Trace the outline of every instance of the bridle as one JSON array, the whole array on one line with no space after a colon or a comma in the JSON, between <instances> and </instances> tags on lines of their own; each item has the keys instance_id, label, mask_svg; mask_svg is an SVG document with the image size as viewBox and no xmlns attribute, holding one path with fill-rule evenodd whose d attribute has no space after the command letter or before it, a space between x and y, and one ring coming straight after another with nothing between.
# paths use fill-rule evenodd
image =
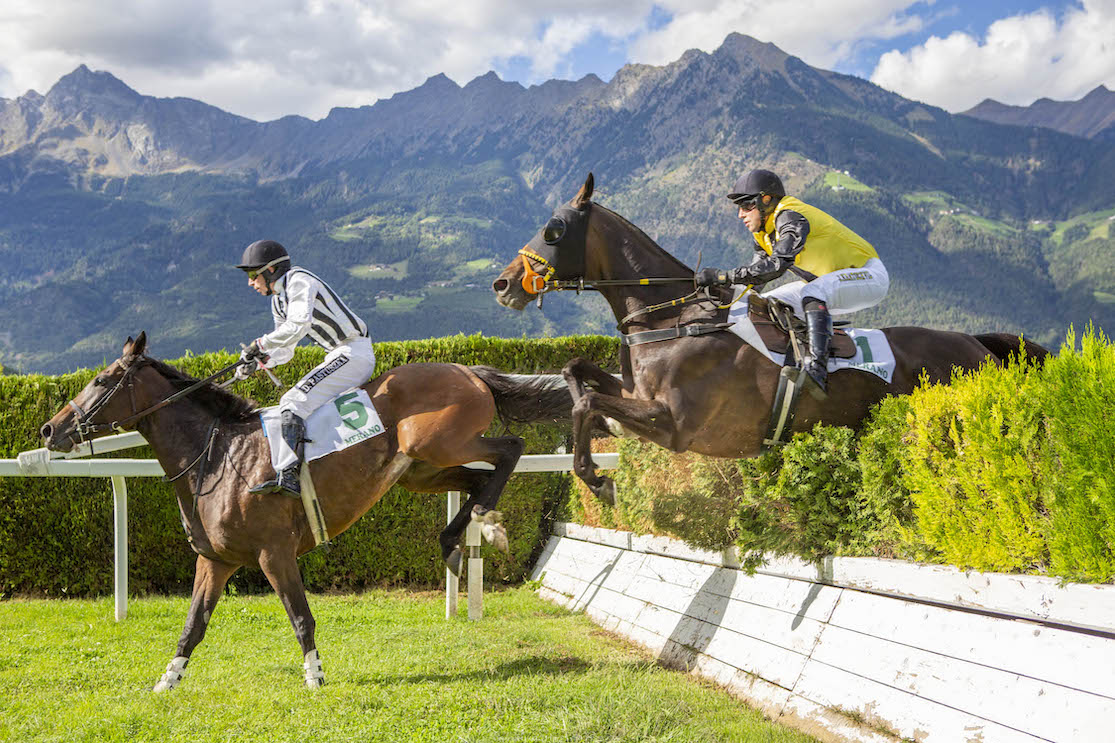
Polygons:
<instances>
[{"instance_id":1,"label":"bridle","mask_svg":"<svg viewBox=\"0 0 1115 743\"><path fill-rule=\"evenodd\" d=\"M551 291L599 291L601 287L618 286L647 286L674 283L690 283L695 285L695 277L677 278L602 279L586 281L583 276L561 279L553 278L558 270L551 260L556 260L561 244L567 236L567 221L558 213L563 211L578 217L578 221L585 221L590 201L582 211L567 206L560 208L542 229L537 237L518 251L523 267L522 288L528 294L538 296L538 303L541 307L543 295ZM661 310L697 302L713 301L719 310L725 308L707 287L696 287L692 293L663 303L647 306L631 312L618 322L617 328L622 332L625 325L633 319ZM580 258L578 262L583 273L585 247L584 226L579 224L580 229L574 230L580 242ZM543 247L538 245L539 239L554 256L550 259L541 254ZM545 268L540 274L530 262L535 260Z\"/></svg>"},{"instance_id":2,"label":"bridle","mask_svg":"<svg viewBox=\"0 0 1115 743\"><path fill-rule=\"evenodd\" d=\"M96 400L87 410L83 410L73 399L67 404L75 411L76 421L75 430L81 443L94 438L99 434L114 431L124 433L125 427L175 402L245 363L239 359L235 362L175 393L149 407L137 412L133 379L137 371L152 361L149 357L143 356L124 367L124 373L114 386L105 394ZM121 420L105 423L97 423L92 420L107 404L114 396L124 388L128 389L133 414Z\"/></svg>"}]
</instances>

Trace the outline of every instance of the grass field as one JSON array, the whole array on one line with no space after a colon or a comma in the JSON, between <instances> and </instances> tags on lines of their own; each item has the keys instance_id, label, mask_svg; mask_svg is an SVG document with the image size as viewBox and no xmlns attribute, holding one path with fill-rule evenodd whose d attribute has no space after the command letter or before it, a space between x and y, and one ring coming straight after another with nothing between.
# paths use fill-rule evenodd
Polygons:
<instances>
[{"instance_id":1,"label":"grass field","mask_svg":"<svg viewBox=\"0 0 1115 743\"><path fill-rule=\"evenodd\" d=\"M206 640L197 648L180 688L159 696L149 692L174 652L187 607L186 597L132 600L126 621L113 623L111 599L0 602L0 740L39 741L453 741L740 741L802 743L813 739L766 721L721 690L684 674L660 668L644 653L596 627L588 619L549 605L524 587L486 594L483 621L445 621L442 594L383 591L354 596L311 596L327 684L317 692L302 688L301 653L276 596L226 596L217 607Z\"/></svg>"}]
</instances>

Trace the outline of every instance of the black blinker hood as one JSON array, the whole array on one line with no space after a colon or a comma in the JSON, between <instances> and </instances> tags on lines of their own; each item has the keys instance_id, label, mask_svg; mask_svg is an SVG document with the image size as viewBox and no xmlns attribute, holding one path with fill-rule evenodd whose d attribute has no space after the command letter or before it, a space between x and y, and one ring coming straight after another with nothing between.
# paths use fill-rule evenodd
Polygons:
<instances>
[{"instance_id":1,"label":"black blinker hood","mask_svg":"<svg viewBox=\"0 0 1115 743\"><path fill-rule=\"evenodd\" d=\"M556 270L551 279L564 280L583 278L585 268L586 238L588 215L588 209L578 210L568 205L563 205L554 212L553 216L562 219L566 226L564 233L556 243L549 244L544 241L542 230L529 242L528 249L549 263Z\"/></svg>"}]
</instances>

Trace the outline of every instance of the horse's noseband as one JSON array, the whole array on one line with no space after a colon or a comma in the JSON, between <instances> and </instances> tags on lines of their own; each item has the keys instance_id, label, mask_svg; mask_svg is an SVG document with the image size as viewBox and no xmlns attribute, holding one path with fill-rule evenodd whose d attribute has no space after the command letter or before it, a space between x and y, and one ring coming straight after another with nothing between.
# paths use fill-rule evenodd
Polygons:
<instances>
[{"instance_id":1,"label":"horse's noseband","mask_svg":"<svg viewBox=\"0 0 1115 743\"><path fill-rule=\"evenodd\" d=\"M546 290L546 286L556 269L545 259L532 252L525 246L520 252L524 269L521 285L528 294L538 294ZM544 275L535 271L528 258L538 261L548 269Z\"/></svg>"},{"instance_id":2,"label":"horse's noseband","mask_svg":"<svg viewBox=\"0 0 1115 743\"><path fill-rule=\"evenodd\" d=\"M140 359L128 365L120 379L109 391L94 402L87 411L82 409L74 400L69 401L69 406L75 411L76 423L75 430L81 443L100 433L112 431L124 432L118 422L104 423L95 423L91 420L104 408L114 395L126 386L129 392L133 416L136 411L133 377L138 369L142 367L146 357Z\"/></svg>"}]
</instances>

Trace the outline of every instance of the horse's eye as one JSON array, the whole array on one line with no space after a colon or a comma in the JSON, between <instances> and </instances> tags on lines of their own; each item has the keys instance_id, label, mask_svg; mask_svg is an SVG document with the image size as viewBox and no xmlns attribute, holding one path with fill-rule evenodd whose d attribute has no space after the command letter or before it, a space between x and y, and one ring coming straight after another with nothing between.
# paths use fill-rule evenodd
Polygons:
<instances>
[{"instance_id":1,"label":"horse's eye","mask_svg":"<svg viewBox=\"0 0 1115 743\"><path fill-rule=\"evenodd\" d=\"M98 377L93 380L93 386L98 387L104 387L108 386L108 380L102 377Z\"/></svg>"}]
</instances>

